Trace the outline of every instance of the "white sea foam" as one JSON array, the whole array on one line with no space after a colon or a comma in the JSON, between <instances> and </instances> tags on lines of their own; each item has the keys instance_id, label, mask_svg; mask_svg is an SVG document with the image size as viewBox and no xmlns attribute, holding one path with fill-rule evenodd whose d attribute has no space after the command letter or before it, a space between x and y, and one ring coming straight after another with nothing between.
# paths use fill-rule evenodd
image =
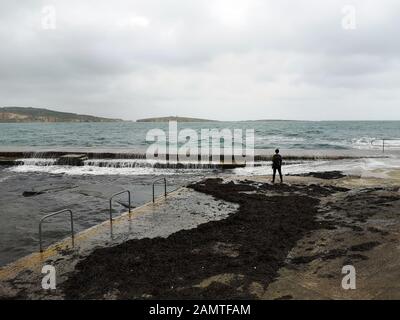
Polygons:
<instances>
[{"instance_id":1,"label":"white sea foam","mask_svg":"<svg viewBox=\"0 0 400 320\"><path fill-rule=\"evenodd\" d=\"M82 175L150 175L161 174L165 175L180 174L188 174L197 173L201 170L213 170L217 167L212 164L202 164L195 162L193 163L189 162L177 164L164 161L140 159L97 159L84 161L84 166L69 166L55 165L55 159L20 159L21 165L10 167L8 170L12 172L25 173L33 172L55 174Z\"/></svg>"},{"instance_id":2,"label":"white sea foam","mask_svg":"<svg viewBox=\"0 0 400 320\"><path fill-rule=\"evenodd\" d=\"M328 160L324 161L305 161L301 163L288 164L283 167L284 174L297 174L313 172L335 171L333 170L341 171L346 174L355 175L362 177L366 177L387 178L388 172L394 169L400 169L400 158L364 158L362 159ZM271 169L268 162L262 166L239 168L234 170L237 175L267 175L271 174Z\"/></svg>"},{"instance_id":3,"label":"white sea foam","mask_svg":"<svg viewBox=\"0 0 400 320\"><path fill-rule=\"evenodd\" d=\"M24 173L34 172L39 173L59 174L78 175L149 175L160 174L167 175L174 174L175 171L171 169L158 169L150 167L140 167L126 168L107 167L85 166L47 166L25 165L15 166L8 169L13 172Z\"/></svg>"},{"instance_id":4,"label":"white sea foam","mask_svg":"<svg viewBox=\"0 0 400 320\"><path fill-rule=\"evenodd\" d=\"M29 159L32 161L24 161L23 165L9 167L9 171L22 173L27 172L34 172L54 174L83 175L152 175L190 174L207 173L212 174L216 168L211 165L203 165L196 163L188 163L179 165L179 166L160 161L140 159L86 160L84 166L62 166L54 165L54 159ZM364 177L372 177L385 178L390 170L396 169L400 169L400 158L396 157L390 157L388 158L369 158L355 159L333 160L299 161L287 162L283 168L284 174L292 174L338 170L348 174ZM255 166L249 166L228 171L238 175L267 175L271 174L271 162L267 161L255 162Z\"/></svg>"}]
</instances>

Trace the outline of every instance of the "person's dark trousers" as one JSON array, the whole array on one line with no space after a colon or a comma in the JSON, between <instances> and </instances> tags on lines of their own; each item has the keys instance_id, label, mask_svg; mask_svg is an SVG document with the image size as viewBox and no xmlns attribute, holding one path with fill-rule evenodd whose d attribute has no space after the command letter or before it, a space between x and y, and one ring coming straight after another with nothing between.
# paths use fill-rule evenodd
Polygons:
<instances>
[{"instance_id":1,"label":"person's dark trousers","mask_svg":"<svg viewBox=\"0 0 400 320\"><path fill-rule=\"evenodd\" d=\"M277 169L280 177L281 184L283 181L281 169L281 167L280 167L275 168L274 166L273 171L273 179L272 181L274 184L275 180L276 173Z\"/></svg>"}]
</instances>

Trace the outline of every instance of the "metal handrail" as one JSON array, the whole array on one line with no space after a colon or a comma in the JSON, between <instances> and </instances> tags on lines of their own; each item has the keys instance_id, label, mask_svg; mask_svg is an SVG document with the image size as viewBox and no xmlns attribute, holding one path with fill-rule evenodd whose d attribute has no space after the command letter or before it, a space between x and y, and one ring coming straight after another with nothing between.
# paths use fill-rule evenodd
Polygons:
<instances>
[{"instance_id":1,"label":"metal handrail","mask_svg":"<svg viewBox=\"0 0 400 320\"><path fill-rule=\"evenodd\" d=\"M124 193L128 193L129 209L129 213L131 213L131 192L128 190L123 190L123 191L116 193L112 195L109 201L110 207L110 224L112 225L113 218L112 215L112 199L116 196Z\"/></svg>"},{"instance_id":2,"label":"metal handrail","mask_svg":"<svg viewBox=\"0 0 400 320\"><path fill-rule=\"evenodd\" d=\"M155 202L155 184L160 181L164 181L164 196L166 199L167 195L167 181L165 177L161 178L159 178L153 181L152 186L153 195L152 193L153 203Z\"/></svg>"},{"instance_id":3,"label":"metal handrail","mask_svg":"<svg viewBox=\"0 0 400 320\"><path fill-rule=\"evenodd\" d=\"M69 212L70 213L71 227L71 231L72 245L74 248L74 235L73 218L73 214L72 210L68 209L63 209L65 210L58 211L47 215L42 218L41 219L39 223L39 238L40 248L40 252L43 252L42 243L42 224L44 220L51 217L65 212Z\"/></svg>"},{"instance_id":4,"label":"metal handrail","mask_svg":"<svg viewBox=\"0 0 400 320\"><path fill-rule=\"evenodd\" d=\"M375 141L382 141L382 151L384 154L385 150L385 141L400 141L400 138L385 138L381 139L375 139L371 141L371 145L373 146L377 146L373 144Z\"/></svg>"}]
</instances>

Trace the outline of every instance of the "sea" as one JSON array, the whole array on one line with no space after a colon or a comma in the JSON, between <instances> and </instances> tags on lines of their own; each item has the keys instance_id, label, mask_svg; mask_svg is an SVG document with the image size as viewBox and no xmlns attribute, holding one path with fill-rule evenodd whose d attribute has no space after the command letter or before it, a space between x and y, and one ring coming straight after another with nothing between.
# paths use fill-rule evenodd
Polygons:
<instances>
[{"instance_id":1,"label":"sea","mask_svg":"<svg viewBox=\"0 0 400 320\"><path fill-rule=\"evenodd\" d=\"M253 129L255 134L255 149L269 149L279 147L283 149L295 149L322 150L331 149L335 150L352 149L373 149L373 140L390 139L400 139L400 121L241 121L239 122L216 122L178 123L178 130L182 130L187 128L196 130L199 134L202 129L243 129ZM143 149L151 143L146 140L146 134L152 129L160 129L168 132L168 123L125 122L113 123L0 123L0 146L56 147L87 147ZM379 141L375 141L375 145L379 145Z\"/></svg>"}]
</instances>

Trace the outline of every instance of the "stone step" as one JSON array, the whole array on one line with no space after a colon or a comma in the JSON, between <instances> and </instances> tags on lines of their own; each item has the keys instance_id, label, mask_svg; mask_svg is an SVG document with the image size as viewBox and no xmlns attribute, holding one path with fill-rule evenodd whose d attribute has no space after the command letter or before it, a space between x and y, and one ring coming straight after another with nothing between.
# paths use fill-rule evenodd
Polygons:
<instances>
[{"instance_id":1,"label":"stone step","mask_svg":"<svg viewBox=\"0 0 400 320\"><path fill-rule=\"evenodd\" d=\"M79 166L83 166L85 160L88 160L88 158L86 154L67 154L67 155L60 156L56 162L56 165L60 165Z\"/></svg>"}]
</instances>

